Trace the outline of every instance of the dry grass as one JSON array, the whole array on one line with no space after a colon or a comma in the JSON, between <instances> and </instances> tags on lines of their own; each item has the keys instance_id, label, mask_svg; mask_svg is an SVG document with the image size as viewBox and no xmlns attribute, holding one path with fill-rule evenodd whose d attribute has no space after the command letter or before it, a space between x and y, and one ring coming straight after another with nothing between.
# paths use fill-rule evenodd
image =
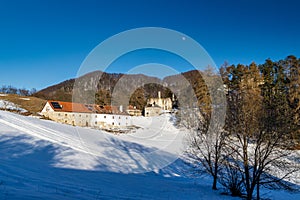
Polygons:
<instances>
[{"instance_id":1,"label":"dry grass","mask_svg":"<svg viewBox=\"0 0 300 200\"><path fill-rule=\"evenodd\" d=\"M31 115L32 114L35 115L42 110L44 106L47 101L46 100L35 97L27 97L15 95L11 95L3 96L0 95L0 100L6 100L12 102L29 111Z\"/></svg>"}]
</instances>

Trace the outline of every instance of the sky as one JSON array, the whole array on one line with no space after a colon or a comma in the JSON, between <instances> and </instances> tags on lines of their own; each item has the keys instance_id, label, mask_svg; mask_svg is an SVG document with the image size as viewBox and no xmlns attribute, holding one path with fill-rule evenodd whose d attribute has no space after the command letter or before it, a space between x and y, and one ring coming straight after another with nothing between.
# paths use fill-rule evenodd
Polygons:
<instances>
[{"instance_id":1,"label":"sky","mask_svg":"<svg viewBox=\"0 0 300 200\"><path fill-rule=\"evenodd\" d=\"M300 56L300 16L298 10L300 6L300 1L294 0L197 0L78 0L25 0L0 0L0 85L12 85L16 87L34 88L41 89L68 79L75 77L82 63L88 54L101 42L114 35L127 30L143 27L161 27L171 29L183 33L197 41L208 53L217 65L221 66L226 60L229 64L249 64L254 61L259 64L268 58L275 60L283 59L289 55ZM191 66L187 65L176 56L166 52L150 50L143 52L133 52L121 57L113 63L109 72L127 72L135 65L140 65L150 63L160 63L174 67L179 71L189 70Z\"/></svg>"}]
</instances>

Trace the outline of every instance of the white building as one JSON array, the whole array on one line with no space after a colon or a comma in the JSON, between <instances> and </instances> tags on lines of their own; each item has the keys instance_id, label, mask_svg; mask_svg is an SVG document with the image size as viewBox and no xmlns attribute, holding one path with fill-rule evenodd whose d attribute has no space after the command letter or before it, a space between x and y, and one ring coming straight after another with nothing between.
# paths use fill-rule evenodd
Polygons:
<instances>
[{"instance_id":1,"label":"white building","mask_svg":"<svg viewBox=\"0 0 300 200\"><path fill-rule=\"evenodd\" d=\"M131 116L142 116L142 111L138 109L134 106L129 105L127 108L126 112Z\"/></svg>"},{"instance_id":2,"label":"white building","mask_svg":"<svg viewBox=\"0 0 300 200\"><path fill-rule=\"evenodd\" d=\"M162 111L161 107L157 106L147 106L149 107L145 107L145 117L149 117L158 116L163 113L163 109Z\"/></svg>"},{"instance_id":3,"label":"white building","mask_svg":"<svg viewBox=\"0 0 300 200\"><path fill-rule=\"evenodd\" d=\"M161 93L159 90L158 94L158 98L151 98L147 100L147 105L145 108L145 112L144 112L146 117L158 116L159 115L164 112L170 112L172 109L173 103L171 99L172 98L161 98Z\"/></svg>"},{"instance_id":4,"label":"white building","mask_svg":"<svg viewBox=\"0 0 300 200\"><path fill-rule=\"evenodd\" d=\"M92 114L91 117L91 126L95 127L104 128L110 128L119 127L124 128L132 125L131 121L131 117L129 115L113 114Z\"/></svg>"},{"instance_id":5,"label":"white building","mask_svg":"<svg viewBox=\"0 0 300 200\"><path fill-rule=\"evenodd\" d=\"M173 106L171 98L161 98L161 93L159 90L158 94L158 98L149 98L147 102L147 105L156 106L162 107L161 108L161 109L167 111L171 111L172 109L172 104Z\"/></svg>"},{"instance_id":6,"label":"white building","mask_svg":"<svg viewBox=\"0 0 300 200\"><path fill-rule=\"evenodd\" d=\"M43 116L57 122L68 124L76 126L83 126L99 128L103 129L116 128L124 128L132 125L131 121L131 117L127 114L121 111L117 107L109 106L101 106L93 104L84 104L67 102L57 101L48 101L41 112Z\"/></svg>"}]
</instances>

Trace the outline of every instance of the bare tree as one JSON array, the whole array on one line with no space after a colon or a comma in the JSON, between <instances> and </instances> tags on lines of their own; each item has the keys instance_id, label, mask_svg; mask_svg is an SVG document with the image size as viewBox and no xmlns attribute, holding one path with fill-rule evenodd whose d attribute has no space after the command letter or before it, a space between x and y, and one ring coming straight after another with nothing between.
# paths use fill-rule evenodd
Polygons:
<instances>
[{"instance_id":1,"label":"bare tree","mask_svg":"<svg viewBox=\"0 0 300 200\"><path fill-rule=\"evenodd\" d=\"M228 103L229 107L228 112L226 130L231 134L226 143L227 158L225 163L225 168L234 173L228 173L228 170L223 172L225 180L235 180L235 188L245 191L247 199L252 199L255 189L258 200L260 197L260 186L263 185L275 188L279 188L290 189L292 185L285 181L291 175L298 170L294 161L289 162L290 149L293 145L291 144L292 122L288 105L286 101L285 94L280 88L284 88L280 82L276 87L273 82L269 85L265 82L266 87L262 93L267 96L261 96L259 82L255 76L257 70L241 66L238 70L238 74L243 74L243 76L238 78L237 84L230 91L228 97ZM280 74L276 78L279 82ZM276 175L276 171L282 171ZM240 187L242 182L243 187Z\"/></svg>"},{"instance_id":2,"label":"bare tree","mask_svg":"<svg viewBox=\"0 0 300 200\"><path fill-rule=\"evenodd\" d=\"M19 88L17 94L21 96L29 96L30 95L30 91L24 88L20 89Z\"/></svg>"},{"instance_id":3,"label":"bare tree","mask_svg":"<svg viewBox=\"0 0 300 200\"><path fill-rule=\"evenodd\" d=\"M199 116L194 113L189 115L193 115L195 116L190 116L190 120L198 124L191 124L194 126L189 128L190 132L189 139L190 147L188 150L191 159L194 164L198 165L198 162L203 167L205 171L213 177L213 181L212 188L213 190L217 190L217 186L218 176L220 169L220 167L223 162L223 149L225 145L225 139L227 135L222 126L218 121L214 122L213 128L209 130L210 121L207 116Z\"/></svg>"},{"instance_id":4,"label":"bare tree","mask_svg":"<svg viewBox=\"0 0 300 200\"><path fill-rule=\"evenodd\" d=\"M220 81L218 74L208 67L202 74L204 80L206 84L209 91L205 93L205 91L201 93L209 96L207 97L201 97L202 101L200 104L200 108L198 109L189 110L189 112L184 115L187 119L187 127L190 131L188 140L190 145L188 152L192 161L196 166L200 164L204 171L211 175L213 178L212 190L217 190L218 175L221 168L220 167L224 160L223 149L225 145L226 138L228 135L226 131L224 131L224 121L223 116L225 116L226 105L226 101L223 84Z\"/></svg>"},{"instance_id":5,"label":"bare tree","mask_svg":"<svg viewBox=\"0 0 300 200\"><path fill-rule=\"evenodd\" d=\"M277 188L292 189L291 184L285 181L288 178L295 172L299 170L297 166L293 161L289 161L292 151L288 148L292 146L290 141L287 137L287 131L276 129L272 131L268 131L266 128L262 128L260 122L270 124L270 119L264 119L268 121L264 121L258 113L257 106L253 101L251 106L244 106L238 103L235 110L231 110L237 118L233 126L229 130L230 136L226 142L226 150L227 162L223 162L227 171L222 174L226 174L225 179L232 180L236 180L234 187L238 187L241 191L246 190L247 199L252 199L255 189L257 198L258 200L260 197L260 186L263 185L273 188ZM243 183L244 188L240 188L240 183ZM281 173L276 174L275 171L280 171ZM234 191L232 187L230 191ZM233 122L233 119L229 121ZM232 173L228 173L229 170Z\"/></svg>"}]
</instances>

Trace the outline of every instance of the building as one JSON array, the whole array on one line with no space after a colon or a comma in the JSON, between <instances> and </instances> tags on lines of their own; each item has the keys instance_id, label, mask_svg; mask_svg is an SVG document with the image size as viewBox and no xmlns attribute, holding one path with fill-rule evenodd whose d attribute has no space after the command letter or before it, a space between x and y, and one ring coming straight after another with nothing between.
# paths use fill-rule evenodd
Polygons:
<instances>
[{"instance_id":1,"label":"building","mask_svg":"<svg viewBox=\"0 0 300 200\"><path fill-rule=\"evenodd\" d=\"M115 106L99 106L97 105L96 107L100 108L98 112L92 114L91 119L92 126L102 128L125 128L132 125L131 121L131 117L125 112L123 112L123 109L121 105L119 108Z\"/></svg>"},{"instance_id":2,"label":"building","mask_svg":"<svg viewBox=\"0 0 300 200\"><path fill-rule=\"evenodd\" d=\"M94 104L84 104L68 102L56 101L48 101L41 112L42 115L54 121L62 123L69 124L75 126L82 126L99 128L103 129L118 128L125 128L132 125L131 122L131 117L127 113L123 112L121 106L119 110L119 108L112 106L101 106Z\"/></svg>"},{"instance_id":3,"label":"building","mask_svg":"<svg viewBox=\"0 0 300 200\"><path fill-rule=\"evenodd\" d=\"M149 98L147 101L147 105L154 106L158 106L162 108L160 109L167 111L171 111L172 109L172 104L173 106L171 98L161 98L161 93L159 90L158 94L158 98Z\"/></svg>"},{"instance_id":4,"label":"building","mask_svg":"<svg viewBox=\"0 0 300 200\"><path fill-rule=\"evenodd\" d=\"M159 90L158 94L158 98L151 98L147 100L147 105L145 108L145 116L148 117L157 116L165 112L169 112L171 111L173 106L173 102L172 102L171 98L161 98L161 93Z\"/></svg>"},{"instance_id":5,"label":"building","mask_svg":"<svg viewBox=\"0 0 300 200\"><path fill-rule=\"evenodd\" d=\"M163 111L161 107L156 105L152 105L154 106L149 106L145 107L145 117L149 117L158 116L163 113Z\"/></svg>"},{"instance_id":6,"label":"building","mask_svg":"<svg viewBox=\"0 0 300 200\"><path fill-rule=\"evenodd\" d=\"M127 108L126 112L131 116L141 116L142 115L142 111L136 108L136 106L129 105Z\"/></svg>"}]
</instances>

